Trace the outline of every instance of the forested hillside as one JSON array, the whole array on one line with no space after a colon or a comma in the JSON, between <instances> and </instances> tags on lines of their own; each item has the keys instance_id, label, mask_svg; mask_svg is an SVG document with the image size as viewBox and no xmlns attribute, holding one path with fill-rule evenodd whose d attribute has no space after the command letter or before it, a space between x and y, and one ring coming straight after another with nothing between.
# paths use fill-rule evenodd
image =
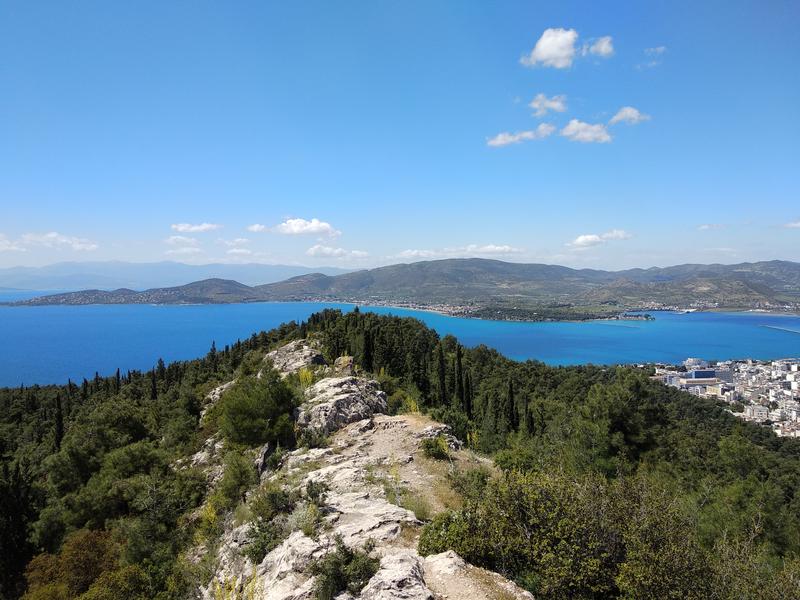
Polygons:
<instances>
[{"instance_id":1,"label":"forested hillside","mask_svg":"<svg viewBox=\"0 0 800 600\"><path fill-rule=\"evenodd\" d=\"M323 311L301 324L292 323L211 352L199 360L159 365L149 372L125 372L68 385L0 389L0 589L6 598L190 598L208 575L207 566L187 562L186 549L207 537L215 522L239 510L246 487L255 477L251 461L242 461L243 452L268 442L286 447L324 444L324 439L296 435L294 408L299 402L302 377L256 376L267 350L297 338L317 339L329 361L352 354L359 369L373 374L388 395L389 413L422 411L447 424L471 449L493 457L500 470L454 474L453 487L461 496L457 508L426 517L419 548L423 554L453 549L470 562L500 572L542 598L669 597L796 598L800 574L800 442L742 422L714 404L651 381L647 373L629 368L549 367L536 361L514 362L486 347L464 348L452 337L441 338L418 321L358 312ZM184 463L216 431L226 442L225 472L210 504L206 476ZM212 389L237 377L238 381L201 421L202 401ZM198 517L195 509L203 503L216 511Z\"/></svg>"}]
</instances>

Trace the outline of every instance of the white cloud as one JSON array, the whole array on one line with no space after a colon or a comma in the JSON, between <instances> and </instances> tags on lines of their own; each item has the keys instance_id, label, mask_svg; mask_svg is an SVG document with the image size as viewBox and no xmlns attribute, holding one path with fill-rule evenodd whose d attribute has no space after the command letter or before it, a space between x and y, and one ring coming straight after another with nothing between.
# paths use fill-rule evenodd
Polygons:
<instances>
[{"instance_id":1,"label":"white cloud","mask_svg":"<svg viewBox=\"0 0 800 600\"><path fill-rule=\"evenodd\" d=\"M652 119L649 115L642 113L634 107L624 106L613 116L609 122L610 125L622 122L629 124L636 124Z\"/></svg>"},{"instance_id":2,"label":"white cloud","mask_svg":"<svg viewBox=\"0 0 800 600\"><path fill-rule=\"evenodd\" d=\"M262 224L260 224L256 223L256 224L249 225L246 229L251 232L255 232L257 232L255 233L267 231L268 227Z\"/></svg>"},{"instance_id":3,"label":"white cloud","mask_svg":"<svg viewBox=\"0 0 800 600\"><path fill-rule=\"evenodd\" d=\"M245 248L230 248L226 253L233 256L249 256L253 254L252 250Z\"/></svg>"},{"instance_id":4,"label":"white cloud","mask_svg":"<svg viewBox=\"0 0 800 600\"><path fill-rule=\"evenodd\" d=\"M784 227L789 228L800 228L800 220L792 222L789 222L784 225Z\"/></svg>"},{"instance_id":5,"label":"white cloud","mask_svg":"<svg viewBox=\"0 0 800 600\"><path fill-rule=\"evenodd\" d=\"M701 231L714 230L725 228L723 224L710 223L712 224L702 224L697 227L697 229Z\"/></svg>"},{"instance_id":6,"label":"white cloud","mask_svg":"<svg viewBox=\"0 0 800 600\"><path fill-rule=\"evenodd\" d=\"M300 218L291 218L281 223L274 228L274 232L287 235L322 235L330 237L340 236L341 232L337 230L330 224L315 218L308 220Z\"/></svg>"},{"instance_id":7,"label":"white cloud","mask_svg":"<svg viewBox=\"0 0 800 600\"><path fill-rule=\"evenodd\" d=\"M237 238L229 240L223 239L219 239L218 242L226 246L231 247L239 247L247 244L251 241L246 238Z\"/></svg>"},{"instance_id":8,"label":"white cloud","mask_svg":"<svg viewBox=\"0 0 800 600\"><path fill-rule=\"evenodd\" d=\"M63 235L57 232L49 232L42 234L27 233L22 236L22 243L26 245L37 245L52 248L68 248L77 251L94 251L99 247L97 243L84 238Z\"/></svg>"},{"instance_id":9,"label":"white cloud","mask_svg":"<svg viewBox=\"0 0 800 600\"><path fill-rule=\"evenodd\" d=\"M604 36L599 38L592 43L588 43L584 45L582 53L585 55L590 54L604 58L610 57L614 54L613 41L611 36Z\"/></svg>"},{"instance_id":10,"label":"white cloud","mask_svg":"<svg viewBox=\"0 0 800 600\"><path fill-rule=\"evenodd\" d=\"M204 252L199 248L195 246L181 246L169 250L164 253L168 255L187 256L196 255Z\"/></svg>"},{"instance_id":11,"label":"white cloud","mask_svg":"<svg viewBox=\"0 0 800 600\"><path fill-rule=\"evenodd\" d=\"M660 65L662 61L661 58L667 50L666 46L659 46L644 49L644 54L650 59L645 62L637 64L636 68L640 70L652 68Z\"/></svg>"},{"instance_id":12,"label":"white cloud","mask_svg":"<svg viewBox=\"0 0 800 600\"><path fill-rule=\"evenodd\" d=\"M556 128L552 124L542 123L534 130L527 130L514 133L507 132L503 132L487 140L487 145L491 147L500 147L518 143L525 141L541 139L548 137L554 132Z\"/></svg>"},{"instance_id":13,"label":"white cloud","mask_svg":"<svg viewBox=\"0 0 800 600\"><path fill-rule=\"evenodd\" d=\"M316 257L345 258L363 258L369 256L368 252L357 250L347 250L342 248L326 246L321 244L317 244L306 250L306 255Z\"/></svg>"},{"instance_id":14,"label":"white cloud","mask_svg":"<svg viewBox=\"0 0 800 600\"><path fill-rule=\"evenodd\" d=\"M193 233L206 232L220 229L223 225L203 222L199 224L182 223L172 224L171 229L180 233Z\"/></svg>"},{"instance_id":15,"label":"white cloud","mask_svg":"<svg viewBox=\"0 0 800 600\"><path fill-rule=\"evenodd\" d=\"M583 249L604 244L609 241L616 240L624 240L632 238L632 234L620 229L613 229L601 234L585 234L577 236L573 241L566 244L576 249Z\"/></svg>"},{"instance_id":16,"label":"white cloud","mask_svg":"<svg viewBox=\"0 0 800 600\"><path fill-rule=\"evenodd\" d=\"M560 132L561 135L573 141L585 143L606 143L612 140L604 124L589 124L573 118Z\"/></svg>"},{"instance_id":17,"label":"white cloud","mask_svg":"<svg viewBox=\"0 0 800 600\"><path fill-rule=\"evenodd\" d=\"M565 112L567 108L566 103L566 95L556 95L549 98L544 93L538 93L529 104L528 106L534 110L534 115L537 117L541 117L547 114L548 111Z\"/></svg>"},{"instance_id":18,"label":"white cloud","mask_svg":"<svg viewBox=\"0 0 800 600\"><path fill-rule=\"evenodd\" d=\"M407 259L427 259L446 258L492 256L505 256L524 252L524 249L519 248L508 245L486 244L482 245L476 244L470 244L465 246L444 248L440 249L407 249L394 256L393 258Z\"/></svg>"},{"instance_id":19,"label":"white cloud","mask_svg":"<svg viewBox=\"0 0 800 600\"><path fill-rule=\"evenodd\" d=\"M185 245L197 245L198 241L197 239L186 236L174 235L165 239L165 243L176 246Z\"/></svg>"},{"instance_id":20,"label":"white cloud","mask_svg":"<svg viewBox=\"0 0 800 600\"><path fill-rule=\"evenodd\" d=\"M533 67L539 65L556 68L567 68L571 66L576 52L575 45L579 35L575 29L548 28L543 33L536 43L530 54L522 57L520 62L524 65Z\"/></svg>"},{"instance_id":21,"label":"white cloud","mask_svg":"<svg viewBox=\"0 0 800 600\"><path fill-rule=\"evenodd\" d=\"M15 242L7 238L4 234L0 234L0 252L23 252L27 250L17 242Z\"/></svg>"}]
</instances>

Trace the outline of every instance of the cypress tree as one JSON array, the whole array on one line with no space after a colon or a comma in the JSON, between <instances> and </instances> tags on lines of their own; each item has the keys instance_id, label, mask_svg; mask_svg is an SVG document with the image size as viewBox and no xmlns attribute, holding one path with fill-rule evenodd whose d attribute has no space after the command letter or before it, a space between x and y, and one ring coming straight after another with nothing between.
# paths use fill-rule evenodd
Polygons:
<instances>
[{"instance_id":1,"label":"cypress tree","mask_svg":"<svg viewBox=\"0 0 800 600\"><path fill-rule=\"evenodd\" d=\"M515 400L514 394L513 381L509 378L508 384L507 399L504 407L506 412L505 416L511 430L516 431L519 425L519 417Z\"/></svg>"},{"instance_id":2,"label":"cypress tree","mask_svg":"<svg viewBox=\"0 0 800 600\"><path fill-rule=\"evenodd\" d=\"M473 416L473 394L471 377L469 372L466 372L464 379L465 383L464 396L464 410L467 416L467 418L471 420Z\"/></svg>"},{"instance_id":3,"label":"cypress tree","mask_svg":"<svg viewBox=\"0 0 800 600\"><path fill-rule=\"evenodd\" d=\"M120 370L118 367L116 370L114 384L114 391L115 393L119 393L121 388L121 377Z\"/></svg>"},{"instance_id":4,"label":"cypress tree","mask_svg":"<svg viewBox=\"0 0 800 600\"><path fill-rule=\"evenodd\" d=\"M158 395L157 383L156 379L156 375L155 371L151 371L151 389L150 396L151 400L156 400Z\"/></svg>"},{"instance_id":5,"label":"cypress tree","mask_svg":"<svg viewBox=\"0 0 800 600\"><path fill-rule=\"evenodd\" d=\"M371 372L373 371L373 340L371 331L366 330L363 335L363 355L362 359L363 367L366 371Z\"/></svg>"},{"instance_id":6,"label":"cypress tree","mask_svg":"<svg viewBox=\"0 0 800 600\"><path fill-rule=\"evenodd\" d=\"M447 402L446 375L445 361L443 348L440 341L437 351L437 365L439 404L443 407Z\"/></svg>"},{"instance_id":7,"label":"cypress tree","mask_svg":"<svg viewBox=\"0 0 800 600\"><path fill-rule=\"evenodd\" d=\"M60 393L56 395L56 403L55 426L55 443L56 451L60 450L64 432L64 426Z\"/></svg>"},{"instance_id":8,"label":"cypress tree","mask_svg":"<svg viewBox=\"0 0 800 600\"><path fill-rule=\"evenodd\" d=\"M463 376L462 353L462 349L461 345L456 345L456 367L455 378L456 398L455 398L457 406L463 408L464 406L464 383Z\"/></svg>"}]
</instances>

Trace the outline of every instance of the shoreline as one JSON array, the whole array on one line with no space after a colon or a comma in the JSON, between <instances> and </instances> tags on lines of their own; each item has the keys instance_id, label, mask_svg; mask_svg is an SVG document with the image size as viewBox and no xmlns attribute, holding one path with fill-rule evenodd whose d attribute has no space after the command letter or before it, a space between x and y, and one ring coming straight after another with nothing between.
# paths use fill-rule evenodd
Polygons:
<instances>
[{"instance_id":1,"label":"shoreline","mask_svg":"<svg viewBox=\"0 0 800 600\"><path fill-rule=\"evenodd\" d=\"M615 314L607 316L587 316L587 318L551 318L545 317L537 319L490 317L471 314L467 305L429 305L409 303L384 303L372 301L328 299L307 299L277 300L260 300L237 302L180 302L150 303L138 302L58 303L31 303L27 300L6 302L0 302L0 307L21 308L36 308L52 306L70 307L91 306L212 306L258 304L282 304L301 303L324 304L341 304L359 307L391 308L431 313L448 317L500 322L537 323L576 323L606 321L648 321L656 319L631 317L626 319L625 314L643 313L647 314L656 312L683 314L706 313L724 313L771 316L800 317L800 311L792 310L783 311L737 307L730 308L718 307L700 309L671 307L657 308L632 308L622 310ZM494 308L493 307L470 307L477 310Z\"/></svg>"}]
</instances>

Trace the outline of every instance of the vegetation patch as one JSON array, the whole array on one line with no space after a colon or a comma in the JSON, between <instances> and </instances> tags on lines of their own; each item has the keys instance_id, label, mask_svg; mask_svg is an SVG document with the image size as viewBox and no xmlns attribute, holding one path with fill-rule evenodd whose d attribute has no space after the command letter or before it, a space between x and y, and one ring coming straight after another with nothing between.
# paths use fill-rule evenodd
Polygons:
<instances>
[{"instance_id":1,"label":"vegetation patch","mask_svg":"<svg viewBox=\"0 0 800 600\"><path fill-rule=\"evenodd\" d=\"M310 572L316 577L314 589L315 600L331 600L344 591L357 596L377 571L379 566L379 559L368 556L374 547L374 543L369 542L363 550L353 549L346 546L340 535L334 539L335 549L327 554L320 560L312 564Z\"/></svg>"}]
</instances>

